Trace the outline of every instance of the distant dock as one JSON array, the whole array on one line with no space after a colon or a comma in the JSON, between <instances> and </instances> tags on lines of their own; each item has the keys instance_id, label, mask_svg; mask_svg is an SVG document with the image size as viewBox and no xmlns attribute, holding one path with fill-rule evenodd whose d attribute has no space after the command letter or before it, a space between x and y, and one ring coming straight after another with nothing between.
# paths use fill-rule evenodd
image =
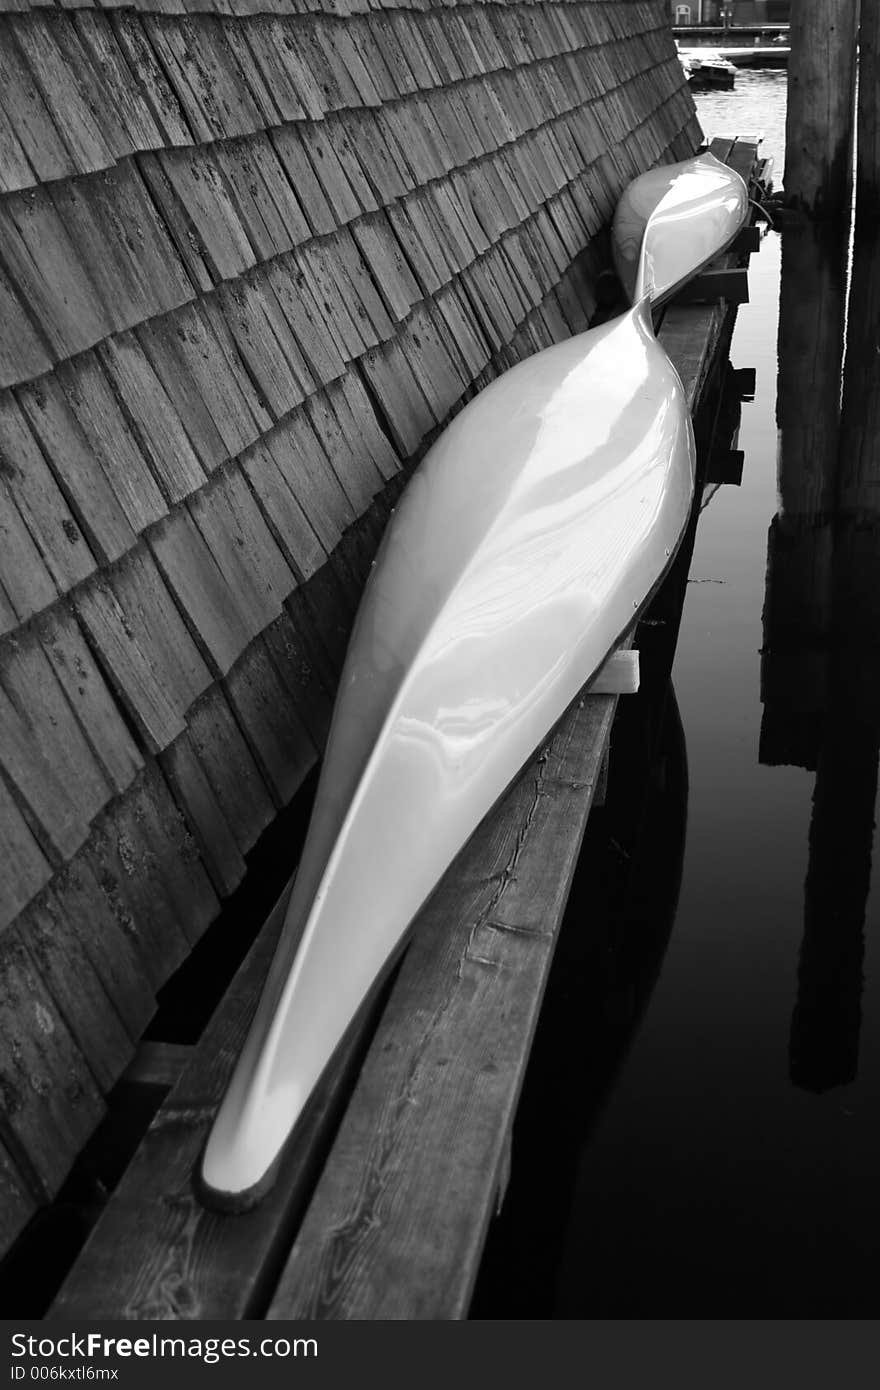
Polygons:
<instances>
[{"instance_id":1,"label":"distant dock","mask_svg":"<svg viewBox=\"0 0 880 1390\"><path fill-rule=\"evenodd\" d=\"M788 25L757 25L732 27L712 26L674 26L673 33L681 52L711 48L736 67L765 68L787 67L790 51ZM780 35L784 41L779 43Z\"/></svg>"}]
</instances>

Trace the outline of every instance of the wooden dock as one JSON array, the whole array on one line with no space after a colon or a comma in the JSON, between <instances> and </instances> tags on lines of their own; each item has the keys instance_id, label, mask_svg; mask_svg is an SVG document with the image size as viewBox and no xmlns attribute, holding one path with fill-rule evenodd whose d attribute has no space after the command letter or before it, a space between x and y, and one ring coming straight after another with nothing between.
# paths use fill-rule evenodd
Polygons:
<instances>
[{"instance_id":1,"label":"wooden dock","mask_svg":"<svg viewBox=\"0 0 880 1390\"><path fill-rule=\"evenodd\" d=\"M169 1060L182 1068L53 1305L52 1318L160 1318L445 1319L466 1317L488 1227L503 1198L511 1163L512 1128L541 1003L584 831L602 773L617 697L585 690L459 856L421 914L402 964L377 1006L353 1030L321 1086L271 1191L260 1205L243 1215L222 1215L202 1207L193 1189L193 1171L252 1013L281 922L287 895L278 903L195 1049ZM667 308L658 336L681 375L692 411L700 404L712 367L728 343L736 306L711 298ZM747 139L713 143L713 151L750 178L756 170L756 145Z\"/></svg>"},{"instance_id":2,"label":"wooden dock","mask_svg":"<svg viewBox=\"0 0 880 1390\"><path fill-rule=\"evenodd\" d=\"M661 0L502 0L72 0L0 0L0 1028L13 1045L0 1048L0 1258L15 1250L65 1201L88 1143L114 1119L116 1092L158 1007L197 958L209 967L250 932L226 908L321 757L348 632L383 526L408 473L456 411L508 366L588 325L607 223L625 183L653 163L691 154L700 134Z\"/></svg>"}]
</instances>

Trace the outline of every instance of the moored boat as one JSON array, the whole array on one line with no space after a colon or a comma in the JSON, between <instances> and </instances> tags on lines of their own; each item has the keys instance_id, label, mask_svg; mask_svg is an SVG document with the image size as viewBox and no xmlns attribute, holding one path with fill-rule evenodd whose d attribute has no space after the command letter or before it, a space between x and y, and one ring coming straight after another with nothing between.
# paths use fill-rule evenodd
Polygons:
<instances>
[{"instance_id":1,"label":"moored boat","mask_svg":"<svg viewBox=\"0 0 880 1390\"><path fill-rule=\"evenodd\" d=\"M537 354L502 375L456 418L420 465L391 520L364 595L344 668L315 807L283 934L255 1020L209 1139L202 1165L203 1186L218 1202L240 1206L260 1195L298 1115L359 1005L393 955L413 918L461 846L630 625L670 564L690 512L694 475L693 436L681 382L654 336L647 297L624 316Z\"/></svg>"},{"instance_id":2,"label":"moored boat","mask_svg":"<svg viewBox=\"0 0 880 1390\"><path fill-rule=\"evenodd\" d=\"M748 218L748 191L741 176L707 152L688 160L651 169L630 184L617 204L612 227L612 252L616 270L631 303L648 293L657 304L671 297L682 285L729 247Z\"/></svg>"},{"instance_id":3,"label":"moored boat","mask_svg":"<svg viewBox=\"0 0 880 1390\"><path fill-rule=\"evenodd\" d=\"M398 951L418 910L477 825L637 617L672 561L691 511L695 466L693 431L681 381L654 335L651 307L726 246L748 211L744 184L709 155L641 177L624 196L614 231L635 306L618 318L535 355L508 371L468 405L440 437L413 476L389 525L363 597L343 670L313 815L280 941L258 1010L202 1157L201 1190L210 1201L234 1208L252 1204L270 1184L289 1135L355 1014Z\"/></svg>"},{"instance_id":4,"label":"moored boat","mask_svg":"<svg viewBox=\"0 0 880 1390\"><path fill-rule=\"evenodd\" d=\"M735 86L736 70L725 54L718 50L698 47L689 49L679 50L679 57L683 67L686 63L686 75L690 86L696 90L716 89L729 90Z\"/></svg>"}]
</instances>

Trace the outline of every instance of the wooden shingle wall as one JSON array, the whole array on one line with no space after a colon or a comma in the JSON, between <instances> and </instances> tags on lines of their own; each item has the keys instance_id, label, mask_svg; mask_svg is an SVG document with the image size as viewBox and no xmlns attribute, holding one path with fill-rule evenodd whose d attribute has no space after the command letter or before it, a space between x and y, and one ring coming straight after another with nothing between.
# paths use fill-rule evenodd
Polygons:
<instances>
[{"instance_id":1,"label":"wooden shingle wall","mask_svg":"<svg viewBox=\"0 0 880 1390\"><path fill-rule=\"evenodd\" d=\"M246 854L318 757L356 597L405 470L455 409L505 366L588 324L597 236L625 182L648 164L689 154L700 134L671 41L665 0L439 4L349 0L139 0L135 4L0 1L0 1030L9 1045L0 1050L0 1250L62 1182L153 1009L155 992L184 958L243 875Z\"/></svg>"}]
</instances>

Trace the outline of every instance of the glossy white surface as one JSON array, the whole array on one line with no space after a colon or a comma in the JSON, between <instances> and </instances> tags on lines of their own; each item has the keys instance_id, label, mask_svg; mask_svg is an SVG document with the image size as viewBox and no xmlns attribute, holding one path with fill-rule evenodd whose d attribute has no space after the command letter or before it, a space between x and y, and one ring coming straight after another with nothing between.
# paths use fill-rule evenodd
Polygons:
<instances>
[{"instance_id":1,"label":"glossy white surface","mask_svg":"<svg viewBox=\"0 0 880 1390\"><path fill-rule=\"evenodd\" d=\"M255 1020L203 1156L203 1180L217 1194L244 1194L258 1185L280 1150L350 1019L431 890L473 830L620 637L666 567L685 526L693 492L694 456L691 424L678 376L655 340L647 301L617 320L535 355L494 382L451 423L413 477L388 528L362 603L345 665L314 813L284 932Z\"/></svg>"},{"instance_id":2,"label":"glossy white surface","mask_svg":"<svg viewBox=\"0 0 880 1390\"><path fill-rule=\"evenodd\" d=\"M677 164L661 166L637 178L625 191L616 210L612 228L612 249L615 267L630 301L635 303L647 292L655 304L668 298L727 247L745 223L748 213L748 194L744 181L737 173L707 153Z\"/></svg>"}]
</instances>

